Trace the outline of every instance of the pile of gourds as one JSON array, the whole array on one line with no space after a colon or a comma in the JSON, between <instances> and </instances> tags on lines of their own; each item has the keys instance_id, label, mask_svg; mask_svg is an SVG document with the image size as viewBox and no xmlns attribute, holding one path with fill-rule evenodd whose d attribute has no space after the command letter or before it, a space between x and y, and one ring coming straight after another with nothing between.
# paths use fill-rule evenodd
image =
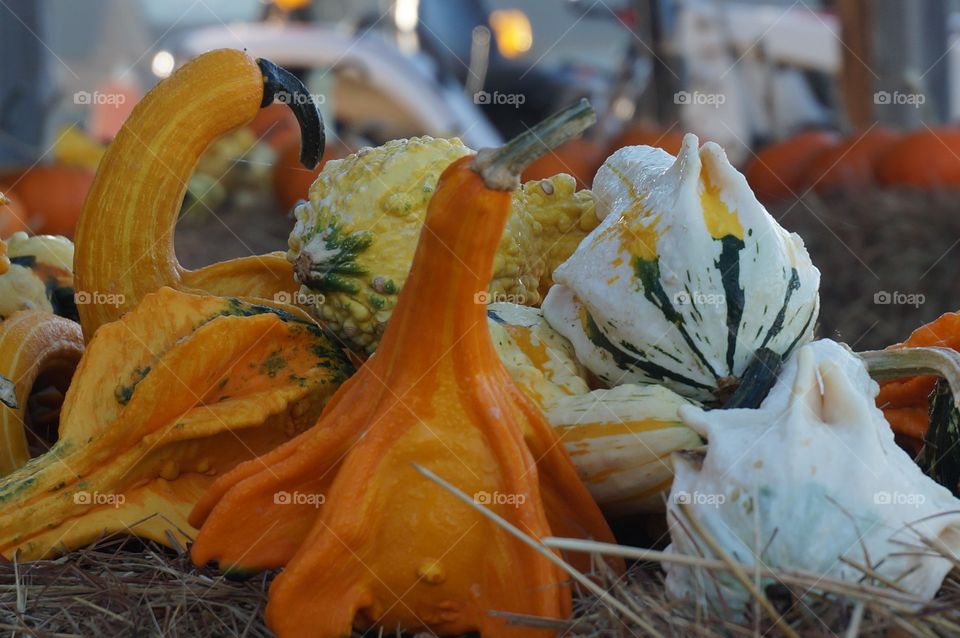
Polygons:
<instances>
[{"instance_id":1,"label":"pile of gourds","mask_svg":"<svg viewBox=\"0 0 960 638\"><path fill-rule=\"evenodd\" d=\"M883 522L885 529L912 523L903 513L848 501L843 512L820 512L845 479L863 495L877 489L923 492L930 521L918 528L956 551L956 519L938 515L960 504L893 444L893 432L875 403L876 379L929 373L943 376L936 413L958 422L950 389L960 388L957 342L916 337L897 350L857 355L830 341L813 342L820 277L800 239L777 225L718 146L686 136L677 156L648 146L627 146L606 159L588 191L564 174L520 184L522 170L590 125L594 113L582 102L498 148L474 152L455 140L411 138L328 162L297 211L288 251L237 259L189 272L174 257L173 227L193 169L204 149L285 93L301 127L301 162L315 167L323 152L323 123L303 87L289 72L238 51L219 49L188 63L145 96L101 159L72 245L62 238L15 236L2 245L0 324L0 555L30 560L82 546L103 533L129 532L165 543L189 541L198 566L214 560L231 577L283 566L271 587L267 621L279 635L336 636L373 626L449 634L546 635L549 631L511 626L495 611L560 618L570 615L573 590L559 566L421 474L427 468L535 540L553 535L613 541L605 516L666 511L675 553L701 552L685 521L699 515L740 563L757 560L748 535L759 511L763 530L775 531L805 507L823 524L778 536L766 561L774 567L805 566L804 539L842 534L846 514ZM894 559L895 546L881 532L865 538L878 572L929 599L947 571L942 558ZM932 383L926 376L883 388L890 423L918 437ZM668 568L667 590L719 612L718 598L746 604L737 582L705 589L703 573L688 566ZM858 447L882 468L883 480L837 475ZM712 494L738 504L713 510L686 494ZM583 554L562 557L582 571L591 568ZM826 561L822 573L857 578ZM954 476L931 456L934 477Z\"/></svg>"}]
</instances>

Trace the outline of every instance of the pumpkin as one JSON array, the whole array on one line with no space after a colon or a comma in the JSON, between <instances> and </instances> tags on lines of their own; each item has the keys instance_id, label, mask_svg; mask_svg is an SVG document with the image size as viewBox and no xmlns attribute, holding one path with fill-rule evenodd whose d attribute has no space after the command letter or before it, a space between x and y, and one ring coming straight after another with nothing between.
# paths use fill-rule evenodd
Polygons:
<instances>
[{"instance_id":1,"label":"pumpkin","mask_svg":"<svg viewBox=\"0 0 960 638\"><path fill-rule=\"evenodd\" d=\"M880 184L886 186L899 186L919 188L956 188L960 183L960 161L956 160L960 152L960 128L943 126L945 127L925 128L904 134L899 140L887 147L877 160L875 167L875 175Z\"/></svg>"},{"instance_id":2,"label":"pumpkin","mask_svg":"<svg viewBox=\"0 0 960 638\"><path fill-rule=\"evenodd\" d=\"M299 162L298 140L288 140L285 146L278 151L272 174L272 186L277 203L284 212L291 210L298 202L307 198L311 186L318 176L328 160L344 158L354 150L338 140L326 144L324 159L318 166L312 169L304 168Z\"/></svg>"},{"instance_id":3,"label":"pumpkin","mask_svg":"<svg viewBox=\"0 0 960 638\"><path fill-rule=\"evenodd\" d=\"M141 304L119 321L103 326L89 343L63 403L58 440L50 450L0 480L0 553L12 559L16 551L27 561L85 545L104 532L129 532L166 544L186 542L191 531L185 516L211 482L241 461L266 452L312 424L333 391L352 369L307 315L291 307L271 308L228 298L197 296L165 288L145 296ZM78 333L72 332L70 347L79 348Z\"/></svg>"},{"instance_id":4,"label":"pumpkin","mask_svg":"<svg viewBox=\"0 0 960 638\"><path fill-rule=\"evenodd\" d=\"M628 147L608 158L593 183L598 215L603 221L554 272L555 285L544 300L543 312L550 325L573 343L579 361L609 387L627 383L657 383L693 400L722 403L760 349L785 357L811 338L819 307L819 272L812 264L800 237L781 228L754 196L743 177L729 163L721 148L710 141L699 148L696 136L688 135L678 158L651 147Z\"/></svg>"},{"instance_id":5,"label":"pumpkin","mask_svg":"<svg viewBox=\"0 0 960 638\"><path fill-rule=\"evenodd\" d=\"M0 428L3 444L0 448L0 475L5 475L20 467L30 458L28 433L42 437L37 430L48 423L35 423L28 407L32 390L52 387L56 392L56 404L60 403L83 351L83 340L79 325L75 322L40 310L22 310L5 319L0 325L0 374L14 382L17 408L0 406ZM45 407L55 426L59 405L52 405L47 401Z\"/></svg>"},{"instance_id":6,"label":"pumpkin","mask_svg":"<svg viewBox=\"0 0 960 638\"><path fill-rule=\"evenodd\" d=\"M30 231L30 227L28 223L28 213L15 194L11 193L7 187L0 187L6 194L0 193L0 239L8 237L16 232L25 231Z\"/></svg>"},{"instance_id":7,"label":"pumpkin","mask_svg":"<svg viewBox=\"0 0 960 638\"><path fill-rule=\"evenodd\" d=\"M441 171L451 162L472 152L458 140L423 137L391 141L378 148L364 148L344 159L330 161L310 189L310 201L295 208L296 225L290 235L288 258L294 265L295 276L302 285L299 298L316 318L330 327L342 340L358 351L374 352L407 277L424 216ZM498 249L489 295L477 292L483 299L537 305L551 283L550 272L570 255L579 242L597 224L592 193L577 189L574 178L560 173L546 180L528 182L513 194L512 213Z\"/></svg>"},{"instance_id":8,"label":"pumpkin","mask_svg":"<svg viewBox=\"0 0 960 638\"><path fill-rule=\"evenodd\" d=\"M708 441L706 449L674 455L675 480L667 504L671 543L668 552L690 557L735 560L746 578L713 577L691 563L665 561L667 594L691 600L710 614L739 618L753 608L754 597L748 591L751 582L760 593L781 580L759 570L801 571L816 577L893 589L919 602L932 599L954 562L947 557L960 552L960 501L926 475L894 441L894 437L875 401L878 385L869 377L866 363L842 344L824 340L805 345L785 364L783 372L759 409L707 410L685 405L678 413L684 422ZM822 593L805 585L799 595L814 597ZM713 547L695 529L705 530L715 538Z\"/></svg>"},{"instance_id":9,"label":"pumpkin","mask_svg":"<svg viewBox=\"0 0 960 638\"><path fill-rule=\"evenodd\" d=\"M487 326L485 307L473 298L489 284L494 256L510 212L510 190L518 185L518 172L542 150L541 138L549 147L581 128L591 110L580 107L545 122L502 148L455 160L442 174L432 196L409 277L377 352L336 394L318 423L305 434L220 479L197 506L190 520L203 525L192 550L197 565L216 559L223 568L244 571L284 565L286 569L272 582L266 614L269 625L280 636L301 635L305 626L316 636L349 635L352 624L450 635L474 630L488 636L544 636L544 631L508 627L506 620L488 613L490 609L564 619L570 611L570 590L559 568L439 486L423 480L418 464L451 482L536 538L554 533L610 539L610 531L541 413L525 398L497 357Z\"/></svg>"},{"instance_id":10,"label":"pumpkin","mask_svg":"<svg viewBox=\"0 0 960 638\"><path fill-rule=\"evenodd\" d=\"M15 193L35 221L36 232L72 237L83 207L85 198L93 181L93 173L87 169L62 166L35 166L24 173L13 188Z\"/></svg>"},{"instance_id":11,"label":"pumpkin","mask_svg":"<svg viewBox=\"0 0 960 638\"><path fill-rule=\"evenodd\" d=\"M874 126L866 131L852 136L816 154L808 165L802 188L812 187L816 192L823 194L853 190L874 184L874 165L881 154L899 138L899 133L892 129L881 126Z\"/></svg>"},{"instance_id":12,"label":"pumpkin","mask_svg":"<svg viewBox=\"0 0 960 638\"><path fill-rule=\"evenodd\" d=\"M570 174L576 179L578 188L589 188L597 169L603 160L603 149L590 139L584 138L575 138L539 158L522 173L522 180L527 181L545 179L560 173Z\"/></svg>"},{"instance_id":13,"label":"pumpkin","mask_svg":"<svg viewBox=\"0 0 960 638\"><path fill-rule=\"evenodd\" d=\"M194 271L184 269L177 263L173 243L173 230L189 179L203 150L217 137L252 120L261 107L271 103L276 95L297 97L286 99L299 119L303 133L301 161L312 168L319 161L323 145L323 132L319 112L303 86L293 76L266 60L255 61L238 50L216 50L197 57L154 87L134 109L102 159L77 228L75 270L77 292L93 298L108 298L112 302L81 305L80 320L87 340L102 325L116 319L137 305L144 295L164 286L222 296L249 296L271 299L280 294L291 295L296 288L290 265L281 254L257 255L214 264Z\"/></svg>"},{"instance_id":14,"label":"pumpkin","mask_svg":"<svg viewBox=\"0 0 960 638\"><path fill-rule=\"evenodd\" d=\"M641 123L634 123L625 127L611 142L605 155L609 156L621 148L633 146L649 146L661 149L673 155L679 154L684 136L672 127L666 130L652 125Z\"/></svg>"},{"instance_id":15,"label":"pumpkin","mask_svg":"<svg viewBox=\"0 0 960 638\"><path fill-rule=\"evenodd\" d=\"M0 320L21 309L35 309L54 313L74 320L78 318L73 285L72 266L75 246L66 238L61 236L41 235L29 236L23 232L17 232L1 243L4 247L9 266L6 272L0 275Z\"/></svg>"},{"instance_id":16,"label":"pumpkin","mask_svg":"<svg viewBox=\"0 0 960 638\"><path fill-rule=\"evenodd\" d=\"M746 166L744 173L749 184L761 201L773 201L801 196L808 185L806 178L809 166L819 154L835 146L838 142L838 136L830 131L813 130L800 133L781 141L769 145L760 150Z\"/></svg>"}]
</instances>

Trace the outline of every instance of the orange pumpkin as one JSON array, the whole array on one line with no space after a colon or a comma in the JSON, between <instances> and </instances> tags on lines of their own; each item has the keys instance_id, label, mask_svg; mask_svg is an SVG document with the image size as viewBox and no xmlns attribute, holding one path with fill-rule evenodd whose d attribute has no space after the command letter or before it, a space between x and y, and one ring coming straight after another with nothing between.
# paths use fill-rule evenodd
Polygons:
<instances>
[{"instance_id":1,"label":"orange pumpkin","mask_svg":"<svg viewBox=\"0 0 960 638\"><path fill-rule=\"evenodd\" d=\"M924 128L905 135L896 142L887 147L878 159L875 168L875 173L878 183L887 186L903 186L921 188L960 188L960 128L948 127L940 127L933 129Z\"/></svg>"},{"instance_id":2,"label":"orange pumpkin","mask_svg":"<svg viewBox=\"0 0 960 638\"><path fill-rule=\"evenodd\" d=\"M628 126L612 141L607 151L606 156L625 146L645 145L660 148L673 155L678 155L684 138L677 125L668 130L664 130L650 125L637 123Z\"/></svg>"},{"instance_id":3,"label":"orange pumpkin","mask_svg":"<svg viewBox=\"0 0 960 638\"><path fill-rule=\"evenodd\" d=\"M82 211L86 195L92 185L94 174L86 169L58 166L37 166L24 173L14 188L14 193L21 201L32 217L36 219L36 231L43 234L63 235L72 238L78 220Z\"/></svg>"},{"instance_id":4,"label":"orange pumpkin","mask_svg":"<svg viewBox=\"0 0 960 638\"><path fill-rule=\"evenodd\" d=\"M896 142L900 135L893 129L878 126L860 134L854 135L815 155L807 169L803 188L812 187L820 194L849 190L874 184L874 166L878 158L888 147Z\"/></svg>"},{"instance_id":5,"label":"orange pumpkin","mask_svg":"<svg viewBox=\"0 0 960 638\"><path fill-rule=\"evenodd\" d=\"M355 151L339 140L328 140L321 162L313 169L308 169L303 166L300 161L299 134L280 151L277 157L273 172L272 180L275 198L282 211L286 212L295 206L297 201L308 198L309 189L327 162L332 159L340 159Z\"/></svg>"},{"instance_id":6,"label":"orange pumpkin","mask_svg":"<svg viewBox=\"0 0 960 638\"><path fill-rule=\"evenodd\" d=\"M554 150L543 155L529 166L522 174L522 181L546 179L560 173L569 174L576 178L578 188L586 188L590 186L597 169L603 161L602 150L597 144L583 137L569 140Z\"/></svg>"},{"instance_id":7,"label":"orange pumpkin","mask_svg":"<svg viewBox=\"0 0 960 638\"><path fill-rule=\"evenodd\" d=\"M0 193L6 196L5 199L0 194L0 239L6 238L16 232L21 231L29 232L31 230L28 223L28 212L18 199L17 195L11 192L7 187L0 185Z\"/></svg>"},{"instance_id":8,"label":"orange pumpkin","mask_svg":"<svg viewBox=\"0 0 960 638\"><path fill-rule=\"evenodd\" d=\"M808 168L816 156L837 144L839 138L832 132L820 130L813 130L800 133L784 140L767 146L757 153L747 166L744 172L748 182L759 199L766 201L774 201L798 196L803 193Z\"/></svg>"}]
</instances>

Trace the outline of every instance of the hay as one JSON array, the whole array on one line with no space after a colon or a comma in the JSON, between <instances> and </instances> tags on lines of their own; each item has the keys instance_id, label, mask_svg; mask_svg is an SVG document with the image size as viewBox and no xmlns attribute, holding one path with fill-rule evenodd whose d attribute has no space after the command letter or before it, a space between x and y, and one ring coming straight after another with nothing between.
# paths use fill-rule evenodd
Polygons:
<instances>
[{"instance_id":1,"label":"hay","mask_svg":"<svg viewBox=\"0 0 960 638\"><path fill-rule=\"evenodd\" d=\"M946 312L960 310L960 282L957 274L960 261L960 197L952 193L905 190L871 190L822 198L810 193L796 201L767 205L768 210L787 229L799 233L822 274L819 335L848 343L856 350L878 349L903 340L916 328Z\"/></svg>"}]
</instances>

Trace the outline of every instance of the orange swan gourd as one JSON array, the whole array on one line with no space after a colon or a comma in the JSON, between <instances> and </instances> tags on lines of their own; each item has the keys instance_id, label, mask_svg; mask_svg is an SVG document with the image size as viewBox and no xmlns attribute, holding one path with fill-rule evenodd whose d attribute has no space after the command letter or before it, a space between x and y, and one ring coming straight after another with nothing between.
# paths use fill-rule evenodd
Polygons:
<instances>
[{"instance_id":1,"label":"orange swan gourd","mask_svg":"<svg viewBox=\"0 0 960 638\"><path fill-rule=\"evenodd\" d=\"M222 567L242 571L285 565L271 587L266 620L279 636L348 636L352 626L431 631L443 635L479 630L483 636L547 636L545 630L511 627L489 609L562 618L571 612L571 591L562 572L551 562L418 473L414 463L432 470L536 538L554 534L610 540L610 531L546 419L521 392L499 360L487 328L486 307L474 298L489 285L495 253L510 210L510 192L525 164L546 148L537 135L551 146L579 130L593 111L584 105L550 120L503 147L456 160L443 174L430 203L410 274L375 356L338 390L315 427L258 459L242 464L216 482L191 513L191 523L202 527L192 551L197 565L216 559Z\"/></svg>"},{"instance_id":2,"label":"orange swan gourd","mask_svg":"<svg viewBox=\"0 0 960 638\"><path fill-rule=\"evenodd\" d=\"M134 308L143 296L165 286L190 292L233 297L275 298L278 293L294 294L298 288L289 262L281 252L232 259L191 271L180 266L174 252L174 228L189 179L203 151L218 137L250 121L279 94L294 111L301 126L301 162L311 168L317 164L323 149L323 129L318 109L299 80L265 59L255 60L238 50L220 49L198 56L151 90L131 114L101 160L77 226L74 268L76 291L95 301L78 307L85 338L89 340L97 328Z\"/></svg>"}]
</instances>

